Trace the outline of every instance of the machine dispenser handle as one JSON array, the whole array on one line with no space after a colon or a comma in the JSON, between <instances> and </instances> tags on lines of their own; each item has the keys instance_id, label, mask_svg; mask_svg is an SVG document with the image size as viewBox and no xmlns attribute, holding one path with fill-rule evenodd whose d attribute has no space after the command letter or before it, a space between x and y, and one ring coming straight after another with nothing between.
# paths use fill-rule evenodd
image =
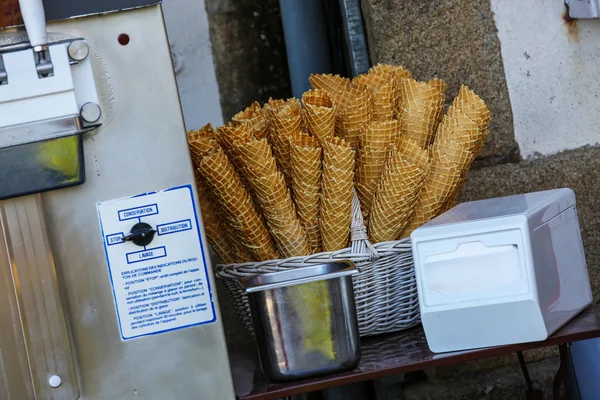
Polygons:
<instances>
[{"instance_id":1,"label":"machine dispenser handle","mask_svg":"<svg viewBox=\"0 0 600 400\"><path fill-rule=\"evenodd\" d=\"M47 41L46 20L42 0L19 0L21 12L30 42L35 51L38 52L44 49L47 45Z\"/></svg>"}]
</instances>

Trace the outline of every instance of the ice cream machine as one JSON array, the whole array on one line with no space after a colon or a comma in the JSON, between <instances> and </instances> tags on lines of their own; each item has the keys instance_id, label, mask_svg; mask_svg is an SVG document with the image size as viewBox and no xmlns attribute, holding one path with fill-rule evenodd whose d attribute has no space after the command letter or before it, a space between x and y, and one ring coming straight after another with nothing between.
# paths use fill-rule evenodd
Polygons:
<instances>
[{"instance_id":1,"label":"ice cream machine","mask_svg":"<svg viewBox=\"0 0 600 400\"><path fill-rule=\"evenodd\" d=\"M48 399L234 399L225 341L187 146L184 127L161 7L156 0L19 0L24 27L0 27L0 400ZM14 0L0 2L0 15L19 10Z\"/></svg>"}]
</instances>

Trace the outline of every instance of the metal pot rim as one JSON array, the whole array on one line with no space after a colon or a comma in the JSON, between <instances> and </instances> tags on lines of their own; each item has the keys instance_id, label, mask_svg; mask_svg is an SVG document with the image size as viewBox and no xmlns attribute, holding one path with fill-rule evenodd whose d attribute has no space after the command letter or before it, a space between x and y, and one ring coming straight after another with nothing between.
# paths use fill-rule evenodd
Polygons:
<instances>
[{"instance_id":1,"label":"metal pot rim","mask_svg":"<svg viewBox=\"0 0 600 400\"><path fill-rule=\"evenodd\" d=\"M274 289L298 285L317 281L334 279L352 275L359 272L356 266L351 261L336 261L332 262L310 265L305 267L297 268L292 268L288 270L278 272L268 273L240 279L238 282L247 294Z\"/></svg>"}]
</instances>

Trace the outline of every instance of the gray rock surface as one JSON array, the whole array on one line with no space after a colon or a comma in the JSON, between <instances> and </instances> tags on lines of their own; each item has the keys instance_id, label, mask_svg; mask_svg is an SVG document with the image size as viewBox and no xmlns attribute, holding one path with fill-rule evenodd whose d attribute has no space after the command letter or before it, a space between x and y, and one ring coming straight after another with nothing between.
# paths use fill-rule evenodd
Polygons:
<instances>
[{"instance_id":1,"label":"gray rock surface","mask_svg":"<svg viewBox=\"0 0 600 400\"><path fill-rule=\"evenodd\" d=\"M224 118L226 121L256 100L262 104L270 98L287 98L291 95L283 30L280 15L279 2L275 0L254 1L248 0L206 0L212 44Z\"/></svg>"}]
</instances>

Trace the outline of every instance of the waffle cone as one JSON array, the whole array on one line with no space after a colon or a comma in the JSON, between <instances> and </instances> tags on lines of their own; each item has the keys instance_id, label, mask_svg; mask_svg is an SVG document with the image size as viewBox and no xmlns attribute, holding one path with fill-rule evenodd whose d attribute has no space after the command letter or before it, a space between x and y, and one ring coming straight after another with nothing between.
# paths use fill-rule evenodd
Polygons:
<instances>
[{"instance_id":1,"label":"waffle cone","mask_svg":"<svg viewBox=\"0 0 600 400\"><path fill-rule=\"evenodd\" d=\"M272 239L267 230L248 193L235 170L220 147L217 147L211 152L204 156L198 165L198 172L211 190L216 202L224 212L230 225L234 228L237 234L254 259L259 261L279 258L279 254L276 249Z\"/></svg>"},{"instance_id":2,"label":"waffle cone","mask_svg":"<svg viewBox=\"0 0 600 400\"><path fill-rule=\"evenodd\" d=\"M318 89L323 90L332 95L343 91L350 87L351 83L349 79L342 77L338 75L324 74L313 74L309 77L309 81L313 89Z\"/></svg>"},{"instance_id":3,"label":"waffle cone","mask_svg":"<svg viewBox=\"0 0 600 400\"><path fill-rule=\"evenodd\" d=\"M401 127L400 131L402 135L412 138L420 147L424 149L428 147L434 138L434 133L437 126L437 121L436 119L439 112L439 107L434 103L430 101L429 102L420 104L413 107L406 108L401 120Z\"/></svg>"},{"instance_id":4,"label":"waffle cone","mask_svg":"<svg viewBox=\"0 0 600 400\"><path fill-rule=\"evenodd\" d=\"M437 91L441 93L445 93L447 89L447 83L437 77L427 82L429 83L428 84L436 89Z\"/></svg>"},{"instance_id":5,"label":"waffle cone","mask_svg":"<svg viewBox=\"0 0 600 400\"><path fill-rule=\"evenodd\" d=\"M220 219L219 213L207 187L197 173L196 186L202 217L204 227L207 238L212 247L219 257L222 263L229 264L236 262L236 255L229 240L229 236L226 231L229 227L225 222Z\"/></svg>"},{"instance_id":6,"label":"waffle cone","mask_svg":"<svg viewBox=\"0 0 600 400\"><path fill-rule=\"evenodd\" d=\"M394 118L396 87L396 80L385 73L370 73L360 75L353 79L352 83L355 87L370 91L372 98L373 120L380 121L390 120Z\"/></svg>"},{"instance_id":7,"label":"waffle cone","mask_svg":"<svg viewBox=\"0 0 600 400\"><path fill-rule=\"evenodd\" d=\"M421 169L429 170L430 162L430 156L426 151L422 151L422 149L414 140L410 138L405 136L401 136L395 140L395 145L402 154L402 158L406 160L415 165Z\"/></svg>"},{"instance_id":8,"label":"waffle cone","mask_svg":"<svg viewBox=\"0 0 600 400\"><path fill-rule=\"evenodd\" d=\"M228 156L230 152L234 142L238 140L249 140L252 136L252 131L249 123L244 121L242 122L230 122L223 126L217 128L216 133L217 139L220 145Z\"/></svg>"},{"instance_id":9,"label":"waffle cone","mask_svg":"<svg viewBox=\"0 0 600 400\"><path fill-rule=\"evenodd\" d=\"M209 123L197 130L191 130L186 133L187 138L189 144L191 142L198 138L216 138L216 134L213 127L212 128L212 124Z\"/></svg>"},{"instance_id":10,"label":"waffle cone","mask_svg":"<svg viewBox=\"0 0 600 400\"><path fill-rule=\"evenodd\" d=\"M377 64L369 69L368 74L385 74L392 77L398 81L405 78L411 78L412 76L408 70L401 66L396 66L385 64Z\"/></svg>"},{"instance_id":11,"label":"waffle cone","mask_svg":"<svg viewBox=\"0 0 600 400\"><path fill-rule=\"evenodd\" d=\"M303 111L303 116L304 122L310 134L314 136L322 143L326 137L331 137L335 134L336 118L336 108L330 96L323 90L314 89L306 92L302 95Z\"/></svg>"},{"instance_id":12,"label":"waffle cone","mask_svg":"<svg viewBox=\"0 0 600 400\"><path fill-rule=\"evenodd\" d=\"M393 148L389 161L386 165L381 179L378 185L374 199L372 210L369 216L369 238L374 243L396 240L403 230L411 215L419 197L419 193L427 175L428 169L428 164L418 165L405 159L406 148L402 148L400 143L396 142ZM427 152L416 145L415 151L421 154L412 158L416 160L427 159Z\"/></svg>"},{"instance_id":13,"label":"waffle cone","mask_svg":"<svg viewBox=\"0 0 600 400\"><path fill-rule=\"evenodd\" d=\"M350 226L352 218L352 208L354 161L355 153L347 142L340 138L335 137L326 139L323 145L323 174L320 222L322 241L324 251L333 251L342 249L347 246L349 239Z\"/></svg>"},{"instance_id":14,"label":"waffle cone","mask_svg":"<svg viewBox=\"0 0 600 400\"><path fill-rule=\"evenodd\" d=\"M431 157L434 163L449 165L453 166L456 170L461 171L469 168L470 165L474 159L474 155L459 143L452 140L442 139L444 140L437 140L431 149Z\"/></svg>"},{"instance_id":15,"label":"waffle cone","mask_svg":"<svg viewBox=\"0 0 600 400\"><path fill-rule=\"evenodd\" d=\"M385 121L371 122L359 139L359 145L355 177L357 193L362 207L364 218L368 216L381 174L385 167L391 147L394 141L398 131L398 123L395 119L391 121Z\"/></svg>"},{"instance_id":16,"label":"waffle cone","mask_svg":"<svg viewBox=\"0 0 600 400\"><path fill-rule=\"evenodd\" d=\"M266 116L264 111L258 102L254 102L254 103L242 111L235 115L232 119L233 123L246 122L250 125L252 134L255 138L260 139L267 137L269 133L269 129L268 120Z\"/></svg>"},{"instance_id":17,"label":"waffle cone","mask_svg":"<svg viewBox=\"0 0 600 400\"><path fill-rule=\"evenodd\" d=\"M238 146L241 159L245 168L253 179L249 180L270 230L280 252L283 257L301 256L310 254L310 249L306 232L297 217L291 197L283 176L278 170L269 145L266 139L259 140L253 139Z\"/></svg>"},{"instance_id":18,"label":"waffle cone","mask_svg":"<svg viewBox=\"0 0 600 400\"><path fill-rule=\"evenodd\" d=\"M355 88L350 88L338 95L336 99L338 106L338 120L337 129L338 135L351 145L352 148L356 148L358 144L358 139L361 132L371 120L372 116L372 109L371 96L367 90Z\"/></svg>"},{"instance_id":19,"label":"waffle cone","mask_svg":"<svg viewBox=\"0 0 600 400\"><path fill-rule=\"evenodd\" d=\"M474 152L478 142L480 141L481 134L476 123L472 120L464 113L458 109L451 106L438 128L436 136L436 141L440 140L451 140L460 144L471 152Z\"/></svg>"},{"instance_id":20,"label":"waffle cone","mask_svg":"<svg viewBox=\"0 0 600 400\"><path fill-rule=\"evenodd\" d=\"M292 185L295 202L300 222L304 227L307 233L309 244L313 253L322 251L321 235L319 223L322 167L321 169L321 156L322 150L318 140L304 133L297 134L292 138L291 145Z\"/></svg>"},{"instance_id":21,"label":"waffle cone","mask_svg":"<svg viewBox=\"0 0 600 400\"><path fill-rule=\"evenodd\" d=\"M397 118L401 123L401 130L402 134L410 137L416 141L422 148L427 148L432 141L442 113L445 99L444 92L438 88L444 84L442 81L437 80L435 86L425 82L421 82L411 79L402 79L401 84L400 94L401 101L396 111Z\"/></svg>"},{"instance_id":22,"label":"waffle cone","mask_svg":"<svg viewBox=\"0 0 600 400\"><path fill-rule=\"evenodd\" d=\"M279 170L283 173L286 183L291 186L290 143L291 137L302 130L301 109L299 100L292 98L286 101L277 108L273 107L268 109L271 130L270 133L270 141Z\"/></svg>"},{"instance_id":23,"label":"waffle cone","mask_svg":"<svg viewBox=\"0 0 600 400\"><path fill-rule=\"evenodd\" d=\"M419 198L409 221L399 238L407 238L416 229L429 221L436 216L438 211L441 207L442 202L424 186L420 191Z\"/></svg>"},{"instance_id":24,"label":"waffle cone","mask_svg":"<svg viewBox=\"0 0 600 400\"><path fill-rule=\"evenodd\" d=\"M199 162L204 155L209 152L218 145L216 139L211 137L194 137L188 141L188 145L193 163L195 168Z\"/></svg>"},{"instance_id":25,"label":"waffle cone","mask_svg":"<svg viewBox=\"0 0 600 400\"><path fill-rule=\"evenodd\" d=\"M476 110L480 113L481 117L481 121L479 127L481 131L487 130L491 117L490 111L485 103L478 95L465 85L461 85L458 96L457 97L469 104Z\"/></svg>"}]
</instances>

